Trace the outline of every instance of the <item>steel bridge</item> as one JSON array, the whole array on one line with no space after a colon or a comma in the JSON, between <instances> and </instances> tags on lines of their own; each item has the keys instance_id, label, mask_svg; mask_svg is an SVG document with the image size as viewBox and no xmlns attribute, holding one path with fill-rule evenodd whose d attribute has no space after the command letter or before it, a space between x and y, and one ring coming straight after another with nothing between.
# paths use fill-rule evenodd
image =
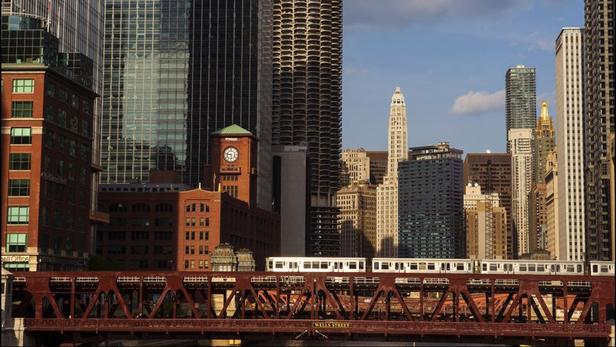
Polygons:
<instances>
[{"instance_id":1,"label":"steel bridge","mask_svg":"<svg viewBox=\"0 0 616 347\"><path fill-rule=\"evenodd\" d=\"M574 339L584 339L598 345L607 345L613 320L615 285L612 277L584 276L483 275L477 274L317 273L205 272L14 272L13 317L24 317L25 330L29 334L61 333L67 342L78 336L108 334L199 334L209 337L222 336L240 338L247 336L258 336L301 338L314 337L355 339L360 338L403 339L417 341L451 340L545 344L572 344Z\"/></svg>"}]
</instances>

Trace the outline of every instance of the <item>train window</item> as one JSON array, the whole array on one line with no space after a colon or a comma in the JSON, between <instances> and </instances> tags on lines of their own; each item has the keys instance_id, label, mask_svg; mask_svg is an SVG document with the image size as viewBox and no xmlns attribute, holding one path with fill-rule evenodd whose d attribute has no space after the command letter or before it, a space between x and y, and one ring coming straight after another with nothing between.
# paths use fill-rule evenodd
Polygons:
<instances>
[{"instance_id":1,"label":"train window","mask_svg":"<svg viewBox=\"0 0 616 347\"><path fill-rule=\"evenodd\" d=\"M419 263L419 270L426 270L426 263Z\"/></svg>"},{"instance_id":2,"label":"train window","mask_svg":"<svg viewBox=\"0 0 616 347\"><path fill-rule=\"evenodd\" d=\"M384 270L389 270L389 263L385 262L384 261L381 265L381 269Z\"/></svg>"},{"instance_id":3,"label":"train window","mask_svg":"<svg viewBox=\"0 0 616 347\"><path fill-rule=\"evenodd\" d=\"M320 264L320 268L323 269L328 269L328 267L329 263L327 262L321 262Z\"/></svg>"},{"instance_id":4,"label":"train window","mask_svg":"<svg viewBox=\"0 0 616 347\"><path fill-rule=\"evenodd\" d=\"M541 264L537 265L537 271L540 272L544 272L545 270L545 265Z\"/></svg>"},{"instance_id":5,"label":"train window","mask_svg":"<svg viewBox=\"0 0 616 347\"><path fill-rule=\"evenodd\" d=\"M555 266L553 263L550 267L550 272L555 272Z\"/></svg>"},{"instance_id":6,"label":"train window","mask_svg":"<svg viewBox=\"0 0 616 347\"><path fill-rule=\"evenodd\" d=\"M490 271L497 271L497 264L490 264Z\"/></svg>"},{"instance_id":7,"label":"train window","mask_svg":"<svg viewBox=\"0 0 616 347\"><path fill-rule=\"evenodd\" d=\"M435 270L435 264L433 263L428 263L427 266L428 270Z\"/></svg>"},{"instance_id":8,"label":"train window","mask_svg":"<svg viewBox=\"0 0 616 347\"><path fill-rule=\"evenodd\" d=\"M593 266L592 264L592 273L597 273L598 271L598 267L595 263Z\"/></svg>"},{"instance_id":9,"label":"train window","mask_svg":"<svg viewBox=\"0 0 616 347\"><path fill-rule=\"evenodd\" d=\"M320 262L316 261L313 261L312 264L312 269L319 269L320 265Z\"/></svg>"},{"instance_id":10,"label":"train window","mask_svg":"<svg viewBox=\"0 0 616 347\"><path fill-rule=\"evenodd\" d=\"M410 269L413 270L417 270L418 268L418 267L417 263L410 263Z\"/></svg>"},{"instance_id":11,"label":"train window","mask_svg":"<svg viewBox=\"0 0 616 347\"><path fill-rule=\"evenodd\" d=\"M338 269L338 262L334 262L334 269Z\"/></svg>"},{"instance_id":12,"label":"train window","mask_svg":"<svg viewBox=\"0 0 616 347\"><path fill-rule=\"evenodd\" d=\"M364 263L365 262L361 261L359 263L359 269L363 270L364 268Z\"/></svg>"},{"instance_id":13,"label":"train window","mask_svg":"<svg viewBox=\"0 0 616 347\"><path fill-rule=\"evenodd\" d=\"M519 271L525 272L527 271L527 267L526 264L520 264L519 267Z\"/></svg>"},{"instance_id":14,"label":"train window","mask_svg":"<svg viewBox=\"0 0 616 347\"><path fill-rule=\"evenodd\" d=\"M536 271L536 267L535 264L529 264L528 267L528 271L530 272L534 272Z\"/></svg>"},{"instance_id":15,"label":"train window","mask_svg":"<svg viewBox=\"0 0 616 347\"><path fill-rule=\"evenodd\" d=\"M487 264L485 263L482 264L482 269L483 271L487 271Z\"/></svg>"},{"instance_id":16,"label":"train window","mask_svg":"<svg viewBox=\"0 0 616 347\"><path fill-rule=\"evenodd\" d=\"M556 267L556 272L560 272L561 267L560 264L557 264Z\"/></svg>"},{"instance_id":17,"label":"train window","mask_svg":"<svg viewBox=\"0 0 616 347\"><path fill-rule=\"evenodd\" d=\"M349 265L349 269L357 269L357 262L350 262Z\"/></svg>"},{"instance_id":18,"label":"train window","mask_svg":"<svg viewBox=\"0 0 616 347\"><path fill-rule=\"evenodd\" d=\"M271 261L268 261L268 267L269 269L273 268L273 261L269 260Z\"/></svg>"},{"instance_id":19,"label":"train window","mask_svg":"<svg viewBox=\"0 0 616 347\"><path fill-rule=\"evenodd\" d=\"M583 265L579 264L577 266L577 273L582 273L582 266Z\"/></svg>"},{"instance_id":20,"label":"train window","mask_svg":"<svg viewBox=\"0 0 616 347\"><path fill-rule=\"evenodd\" d=\"M311 262L305 261L303 264L304 269L311 269Z\"/></svg>"},{"instance_id":21,"label":"train window","mask_svg":"<svg viewBox=\"0 0 616 347\"><path fill-rule=\"evenodd\" d=\"M602 265L600 269L601 269L601 273L607 273L608 271L608 267L604 265Z\"/></svg>"},{"instance_id":22,"label":"train window","mask_svg":"<svg viewBox=\"0 0 616 347\"><path fill-rule=\"evenodd\" d=\"M278 269L282 269L283 267L283 262L281 262L277 261L276 263L275 261L275 268Z\"/></svg>"},{"instance_id":23,"label":"train window","mask_svg":"<svg viewBox=\"0 0 616 347\"><path fill-rule=\"evenodd\" d=\"M571 273L575 272L574 266L572 265L567 265L567 267L566 272L570 272Z\"/></svg>"},{"instance_id":24,"label":"train window","mask_svg":"<svg viewBox=\"0 0 616 347\"><path fill-rule=\"evenodd\" d=\"M456 270L465 270L465 268L464 263L457 263L456 268Z\"/></svg>"},{"instance_id":25,"label":"train window","mask_svg":"<svg viewBox=\"0 0 616 347\"><path fill-rule=\"evenodd\" d=\"M374 262L374 270L379 270L379 268L380 262Z\"/></svg>"},{"instance_id":26,"label":"train window","mask_svg":"<svg viewBox=\"0 0 616 347\"><path fill-rule=\"evenodd\" d=\"M297 269L298 267L298 262L293 262L293 268Z\"/></svg>"},{"instance_id":27,"label":"train window","mask_svg":"<svg viewBox=\"0 0 616 347\"><path fill-rule=\"evenodd\" d=\"M507 271L512 272L513 270L513 264L505 264L507 269Z\"/></svg>"}]
</instances>

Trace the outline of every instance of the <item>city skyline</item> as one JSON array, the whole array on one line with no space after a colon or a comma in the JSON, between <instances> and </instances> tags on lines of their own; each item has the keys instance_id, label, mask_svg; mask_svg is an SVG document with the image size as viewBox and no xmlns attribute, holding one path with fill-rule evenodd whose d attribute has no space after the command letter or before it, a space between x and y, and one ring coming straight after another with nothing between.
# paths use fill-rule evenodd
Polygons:
<instances>
[{"instance_id":1,"label":"city skyline","mask_svg":"<svg viewBox=\"0 0 616 347\"><path fill-rule=\"evenodd\" d=\"M409 117L409 147L445 141L467 153L491 151L504 152L507 147L502 135L506 133L504 77L506 70L520 64L536 68L537 90L537 115L543 99L549 102L551 114L555 114L555 41L562 27L583 26L583 3L573 1L559 2L547 1L455 2L445 1L426 4L419 1L386 0L387 4L384 8L394 8L398 11L381 11L369 1L345 1L343 80L343 148L363 147L369 150L385 150L387 146L387 109L388 91L398 85L406 92ZM490 129L491 133L476 137L478 129ZM452 52L444 48L441 42L447 42ZM403 54L390 54L394 48Z\"/></svg>"}]
</instances>

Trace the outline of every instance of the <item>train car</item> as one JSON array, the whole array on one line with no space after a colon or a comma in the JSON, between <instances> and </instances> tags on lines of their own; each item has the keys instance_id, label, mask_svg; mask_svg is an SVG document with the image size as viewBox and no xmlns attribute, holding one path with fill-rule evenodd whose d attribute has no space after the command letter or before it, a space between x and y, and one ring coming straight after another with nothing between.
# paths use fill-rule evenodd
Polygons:
<instances>
[{"instance_id":1,"label":"train car","mask_svg":"<svg viewBox=\"0 0 616 347\"><path fill-rule=\"evenodd\" d=\"M615 274L615 266L614 262L608 261L590 261L589 265L590 267L590 275L595 276L614 276Z\"/></svg>"},{"instance_id":2,"label":"train car","mask_svg":"<svg viewBox=\"0 0 616 347\"><path fill-rule=\"evenodd\" d=\"M473 273L474 269L474 261L469 259L449 259L395 258L373 258L372 263L372 271L377 272L417 273Z\"/></svg>"},{"instance_id":3,"label":"train car","mask_svg":"<svg viewBox=\"0 0 616 347\"><path fill-rule=\"evenodd\" d=\"M275 272L362 272L366 271L366 258L340 257L268 257L266 260L266 271Z\"/></svg>"},{"instance_id":4,"label":"train car","mask_svg":"<svg viewBox=\"0 0 616 347\"><path fill-rule=\"evenodd\" d=\"M480 272L483 274L522 274L545 275L584 275L584 262L580 261L567 261L545 260L480 260Z\"/></svg>"}]
</instances>

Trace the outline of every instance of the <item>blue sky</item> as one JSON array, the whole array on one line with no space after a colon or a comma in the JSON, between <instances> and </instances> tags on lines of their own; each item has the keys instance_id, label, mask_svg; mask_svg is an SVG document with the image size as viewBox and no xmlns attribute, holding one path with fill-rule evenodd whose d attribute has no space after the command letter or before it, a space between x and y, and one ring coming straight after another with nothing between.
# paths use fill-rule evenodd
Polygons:
<instances>
[{"instance_id":1,"label":"blue sky","mask_svg":"<svg viewBox=\"0 0 616 347\"><path fill-rule=\"evenodd\" d=\"M505 73L508 68L520 64L537 68L537 102L546 99L550 104L550 115L555 116L554 42L562 27L583 25L583 0L344 0L343 90L343 148L387 149L387 121L390 98L396 85L401 87L406 99L409 125L409 147L446 141L465 152L505 151L505 124L504 99Z\"/></svg>"}]
</instances>

